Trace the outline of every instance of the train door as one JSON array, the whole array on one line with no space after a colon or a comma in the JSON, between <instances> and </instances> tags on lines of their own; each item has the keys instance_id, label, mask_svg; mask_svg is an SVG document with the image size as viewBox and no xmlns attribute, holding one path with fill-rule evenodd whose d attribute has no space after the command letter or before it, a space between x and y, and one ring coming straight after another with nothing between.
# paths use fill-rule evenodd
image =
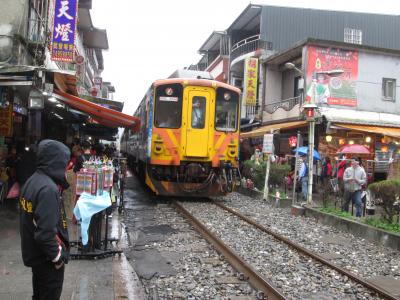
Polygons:
<instances>
[{"instance_id":1,"label":"train door","mask_svg":"<svg viewBox=\"0 0 400 300\"><path fill-rule=\"evenodd\" d=\"M189 90L188 93L187 120L185 155L191 157L208 157L208 149L209 125L210 118L209 114L210 110L211 96L210 92L205 90Z\"/></svg>"}]
</instances>

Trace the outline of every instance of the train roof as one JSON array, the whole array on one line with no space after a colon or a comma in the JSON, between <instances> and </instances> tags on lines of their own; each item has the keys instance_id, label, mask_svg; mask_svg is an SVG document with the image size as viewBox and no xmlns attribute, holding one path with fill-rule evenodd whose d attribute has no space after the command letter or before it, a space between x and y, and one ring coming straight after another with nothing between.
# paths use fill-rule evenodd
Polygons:
<instances>
[{"instance_id":1,"label":"train roof","mask_svg":"<svg viewBox=\"0 0 400 300\"><path fill-rule=\"evenodd\" d=\"M201 79L205 79L214 80L214 78L211 74L210 72L194 70L184 69L178 69L167 78L186 78Z\"/></svg>"},{"instance_id":2,"label":"train roof","mask_svg":"<svg viewBox=\"0 0 400 300\"><path fill-rule=\"evenodd\" d=\"M152 84L156 87L160 85L179 83L183 85L195 85L207 87L219 87L228 89L234 91L238 93L242 93L240 89L231 85L221 82L213 80L204 79L188 78L169 78L167 79L163 79L157 80Z\"/></svg>"}]
</instances>

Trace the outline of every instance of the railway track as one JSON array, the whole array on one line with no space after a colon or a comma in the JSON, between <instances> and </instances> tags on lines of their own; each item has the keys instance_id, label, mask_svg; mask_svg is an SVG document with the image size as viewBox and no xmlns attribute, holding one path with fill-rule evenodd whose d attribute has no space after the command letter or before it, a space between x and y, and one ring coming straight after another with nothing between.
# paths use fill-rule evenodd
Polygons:
<instances>
[{"instance_id":1,"label":"railway track","mask_svg":"<svg viewBox=\"0 0 400 300\"><path fill-rule=\"evenodd\" d=\"M188 203L182 204L175 201L173 203L177 208L203 237L210 242L255 289L259 291L258 298L275 299L299 299L311 295L324 297L330 299L398 299L378 286L334 264L317 254L272 231L240 213L217 202L203 204L195 203ZM292 263L308 271L302 273L302 278L296 277L296 267L285 268ZM259 247L261 255L256 257L247 254L248 249L255 249ZM284 273L278 262L283 264L283 269L290 270L292 274ZM280 284L276 278L284 278L285 284ZM229 228L231 230L236 229L237 234L228 233ZM305 274L311 274L309 279L304 278ZM321 278L329 283L322 284ZM231 225L223 224L230 221ZM261 251L264 247L268 251ZM342 287L346 287L345 291Z\"/></svg>"}]
</instances>

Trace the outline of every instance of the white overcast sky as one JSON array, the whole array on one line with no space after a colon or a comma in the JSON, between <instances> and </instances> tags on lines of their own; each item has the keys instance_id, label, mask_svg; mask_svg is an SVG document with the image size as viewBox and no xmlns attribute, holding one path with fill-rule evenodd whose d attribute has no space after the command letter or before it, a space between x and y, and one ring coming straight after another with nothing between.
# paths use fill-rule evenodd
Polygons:
<instances>
[{"instance_id":1,"label":"white overcast sky","mask_svg":"<svg viewBox=\"0 0 400 300\"><path fill-rule=\"evenodd\" d=\"M176 69L185 67L198 62L200 58L197 51L214 30L226 30L250 2L245 0L160 0L156 1L148 0L94 0L91 13L94 26L107 30L110 49L103 52L105 63L105 69L102 75L104 81L111 81L116 88L115 100L125 102L124 112L132 115L153 80L169 77ZM400 15L400 2L396 0L363 1L341 0L330 1L326 0L261 0L252 4L259 4L350 11L367 12Z\"/></svg>"}]
</instances>

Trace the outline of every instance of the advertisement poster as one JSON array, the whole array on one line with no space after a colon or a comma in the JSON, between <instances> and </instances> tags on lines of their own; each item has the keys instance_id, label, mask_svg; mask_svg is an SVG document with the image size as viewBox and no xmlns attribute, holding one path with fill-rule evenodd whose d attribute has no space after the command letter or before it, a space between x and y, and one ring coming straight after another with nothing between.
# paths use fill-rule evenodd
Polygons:
<instances>
[{"instance_id":1,"label":"advertisement poster","mask_svg":"<svg viewBox=\"0 0 400 300\"><path fill-rule=\"evenodd\" d=\"M55 61L72 62L74 58L75 44L77 20L77 12L78 0L55 0L55 6L53 28L51 50L51 59Z\"/></svg>"},{"instance_id":2,"label":"advertisement poster","mask_svg":"<svg viewBox=\"0 0 400 300\"><path fill-rule=\"evenodd\" d=\"M317 80L315 91L315 102L317 105L326 104L330 105L356 107L357 105L356 83L358 75L358 51L338 49L339 48L331 48L308 46L306 84L306 98L308 101L313 97L312 80L314 75ZM329 73L335 70L341 70L344 72L339 75Z\"/></svg>"},{"instance_id":3,"label":"advertisement poster","mask_svg":"<svg viewBox=\"0 0 400 300\"><path fill-rule=\"evenodd\" d=\"M256 58L246 58L245 63L245 67L244 80L245 82L243 95L244 99L244 104L245 102L247 106L256 106L257 100L257 94L258 72L258 59Z\"/></svg>"}]
</instances>

